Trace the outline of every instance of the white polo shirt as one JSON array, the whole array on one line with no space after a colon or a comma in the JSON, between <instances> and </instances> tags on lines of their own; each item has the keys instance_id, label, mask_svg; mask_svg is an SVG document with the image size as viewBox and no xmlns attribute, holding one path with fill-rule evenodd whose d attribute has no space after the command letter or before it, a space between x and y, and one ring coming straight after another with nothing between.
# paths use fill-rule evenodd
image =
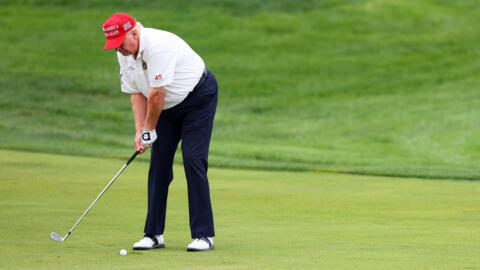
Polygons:
<instances>
[{"instance_id":1,"label":"white polo shirt","mask_svg":"<svg viewBox=\"0 0 480 270\"><path fill-rule=\"evenodd\" d=\"M120 71L121 91L127 93L141 93L148 99L151 87L164 87L166 91L165 103L163 109L168 109L182 102L193 89L200 79L205 68L204 62L200 56L194 52L186 42L179 37L170 32L149 28L143 28L140 32L140 41L138 54L136 59L132 56L124 56L117 51L118 60L120 65Z\"/></svg>"}]
</instances>

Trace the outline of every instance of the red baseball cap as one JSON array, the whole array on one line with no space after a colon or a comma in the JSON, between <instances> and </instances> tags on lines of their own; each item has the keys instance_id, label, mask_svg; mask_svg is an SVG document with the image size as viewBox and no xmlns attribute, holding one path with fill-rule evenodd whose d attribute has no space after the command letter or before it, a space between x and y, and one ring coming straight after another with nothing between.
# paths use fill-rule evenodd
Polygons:
<instances>
[{"instance_id":1,"label":"red baseball cap","mask_svg":"<svg viewBox=\"0 0 480 270\"><path fill-rule=\"evenodd\" d=\"M125 13L117 13L112 15L106 20L102 26L104 32L106 37L106 41L104 49L114 49L119 47L123 43L126 33L133 28L136 24L135 20L129 15Z\"/></svg>"}]
</instances>

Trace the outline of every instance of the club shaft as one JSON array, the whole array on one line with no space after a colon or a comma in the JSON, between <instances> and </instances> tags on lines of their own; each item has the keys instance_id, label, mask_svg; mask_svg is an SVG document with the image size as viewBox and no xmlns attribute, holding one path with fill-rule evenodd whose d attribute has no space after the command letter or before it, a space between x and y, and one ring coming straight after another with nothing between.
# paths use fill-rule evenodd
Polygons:
<instances>
[{"instance_id":1,"label":"club shaft","mask_svg":"<svg viewBox=\"0 0 480 270\"><path fill-rule=\"evenodd\" d=\"M105 192L113 183L117 178L130 163L136 156L139 152L137 150L132 156L122 167L112 179L105 188L104 188L93 202L83 214L77 221L73 226L68 233L64 238L65 240L77 226L84 217L91 209L99 199Z\"/></svg>"}]
</instances>

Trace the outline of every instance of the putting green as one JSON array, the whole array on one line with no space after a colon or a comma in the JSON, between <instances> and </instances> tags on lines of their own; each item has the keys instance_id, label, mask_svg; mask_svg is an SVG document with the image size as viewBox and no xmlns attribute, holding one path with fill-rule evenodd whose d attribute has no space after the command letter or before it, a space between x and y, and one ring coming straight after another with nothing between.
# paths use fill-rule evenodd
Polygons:
<instances>
[{"instance_id":1,"label":"putting green","mask_svg":"<svg viewBox=\"0 0 480 270\"><path fill-rule=\"evenodd\" d=\"M424 180L317 173L294 173L221 169L211 168L209 172L216 227L215 251L203 253L186 253L186 247L190 240L189 234L186 184L182 168L175 166L175 179L170 189L165 237L167 249L143 252L131 251L131 245L141 237L146 210L146 177L148 164L140 160L134 161L98 202L66 242L61 243L50 240L48 235L53 231L64 236L126 160L90 158L8 151L1 150L0 155L0 241L0 269L135 269L156 267L160 269L462 269L480 269L480 182L474 181ZM130 253L125 257L118 255L123 247Z\"/></svg>"}]
</instances>

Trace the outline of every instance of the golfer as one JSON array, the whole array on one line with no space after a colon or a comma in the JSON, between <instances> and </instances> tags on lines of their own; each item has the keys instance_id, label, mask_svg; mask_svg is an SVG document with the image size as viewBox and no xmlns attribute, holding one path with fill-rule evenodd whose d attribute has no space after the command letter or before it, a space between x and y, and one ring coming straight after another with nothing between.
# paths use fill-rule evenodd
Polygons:
<instances>
[{"instance_id":1,"label":"golfer","mask_svg":"<svg viewBox=\"0 0 480 270\"><path fill-rule=\"evenodd\" d=\"M165 31L144 27L127 14L117 13L109 17L102 26L106 37L105 49L116 49L120 68L121 91L130 94L132 108L135 120L136 134L133 142L136 150L142 153L151 146L151 157L148 178L148 209L144 231L144 237L133 245L133 250L145 250L165 247L164 232L168 190L169 185L173 179L173 165L174 157L179 141L182 140L181 148L188 187L189 214L192 242L187 246L187 251L206 251L214 248L213 239L215 234L207 173L208 165L208 153L217 101L218 86L214 75L206 69L203 59L191 49L186 42L174 34Z\"/></svg>"}]
</instances>

